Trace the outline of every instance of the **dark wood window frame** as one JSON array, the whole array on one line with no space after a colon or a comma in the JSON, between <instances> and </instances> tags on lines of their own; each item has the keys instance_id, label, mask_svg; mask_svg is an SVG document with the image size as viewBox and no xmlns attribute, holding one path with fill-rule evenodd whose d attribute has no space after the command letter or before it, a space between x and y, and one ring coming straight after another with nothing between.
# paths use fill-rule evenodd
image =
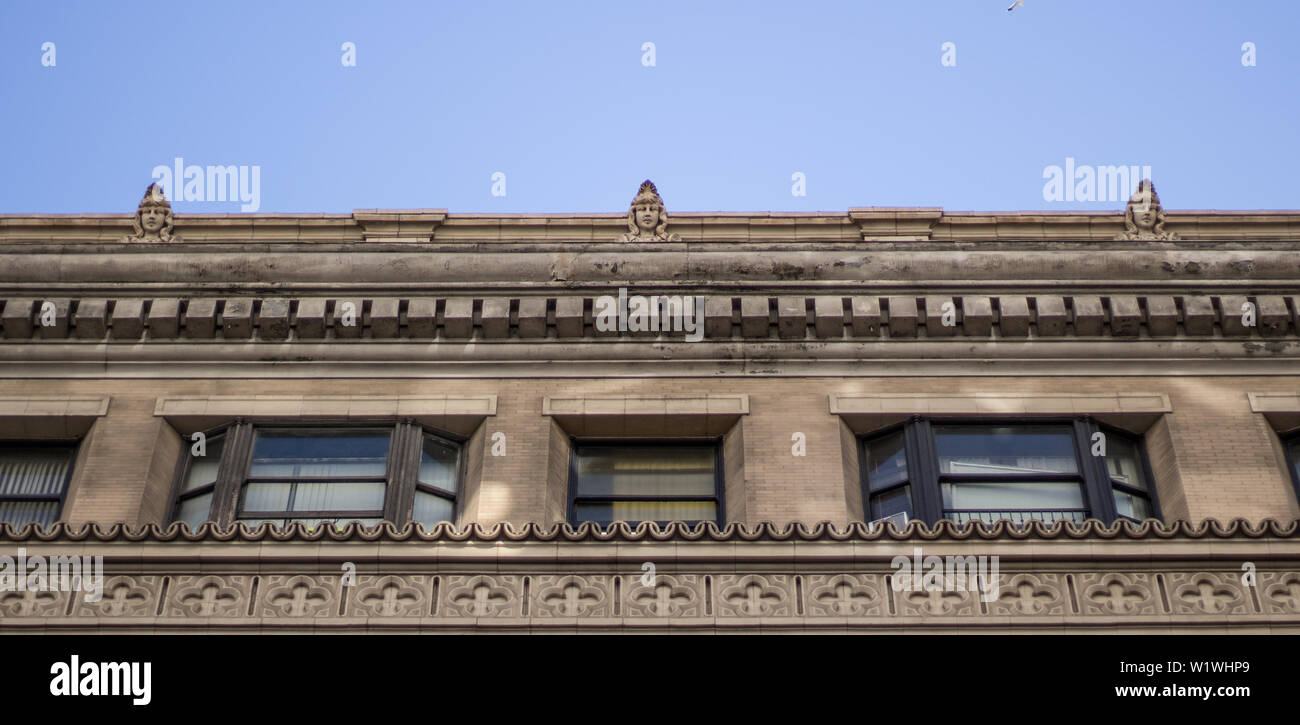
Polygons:
<instances>
[{"instance_id":1,"label":"dark wood window frame","mask_svg":"<svg viewBox=\"0 0 1300 725\"><path fill-rule=\"evenodd\" d=\"M1163 520L1148 459L1142 437L1097 422L1090 417L1011 418L1007 419L929 418L915 416L907 421L859 437L860 483L866 520L871 521L881 518L873 509L872 497L910 486L912 517L931 525L945 518L942 495L942 483L991 481L1004 482L1009 477L1002 474L944 474L940 472L934 426L1000 427L1005 426L1070 426L1078 469L1077 473L1015 474L1013 480L1026 482L1076 480L1082 488L1085 517L1109 523L1119 519L1136 520L1119 514L1114 499L1115 491L1140 496L1148 502L1151 518ZM1146 491L1112 479L1104 456L1091 456L1092 435L1099 432L1109 438L1114 436L1131 442L1135 447L1147 486ZM906 476L873 492L868 484L867 444L902 431L903 449L907 464Z\"/></svg>"},{"instance_id":2,"label":"dark wood window frame","mask_svg":"<svg viewBox=\"0 0 1300 725\"><path fill-rule=\"evenodd\" d=\"M1300 459L1291 457L1291 446L1300 442L1300 430L1295 430L1283 435L1279 436L1282 445L1284 457L1287 464L1288 475L1293 485L1297 499L1300 500L1300 474L1297 470L1300 466Z\"/></svg>"},{"instance_id":3,"label":"dark wood window frame","mask_svg":"<svg viewBox=\"0 0 1300 725\"><path fill-rule=\"evenodd\" d=\"M56 502L54 522L60 521L66 505L66 499L75 470L81 445L81 439L0 439L0 451L7 449L56 448L69 448L71 452L66 475L62 483L58 496L36 494L6 495L0 496L0 502L32 501L37 502Z\"/></svg>"},{"instance_id":4,"label":"dark wood window frame","mask_svg":"<svg viewBox=\"0 0 1300 725\"><path fill-rule=\"evenodd\" d=\"M715 504L715 523L721 527L725 521L725 467L723 459L723 438L719 436L706 438L582 438L570 437L567 520L572 525L578 525L577 508L578 503L592 503L630 501L663 502L710 502ZM577 468L579 448L619 446L688 446L713 449L714 455L714 497L671 495L667 496L637 495L577 496L578 473ZM611 526L613 522L593 522L600 526ZM633 526L641 521L627 521ZM699 521L687 521L689 525Z\"/></svg>"},{"instance_id":5,"label":"dark wood window frame","mask_svg":"<svg viewBox=\"0 0 1300 725\"><path fill-rule=\"evenodd\" d=\"M218 475L213 482L196 487L188 491L183 490L194 458L190 453L193 445L192 434L182 437L182 452L173 484L171 517L172 521L178 520L182 505L188 500L210 494L215 502L217 484L220 479L220 471L225 462L225 454L229 447L225 442L230 436L232 425L201 432L205 437L205 446L211 446L214 440L222 440L222 456L218 463ZM209 503L209 516L213 504Z\"/></svg>"},{"instance_id":6,"label":"dark wood window frame","mask_svg":"<svg viewBox=\"0 0 1300 725\"><path fill-rule=\"evenodd\" d=\"M462 512L466 468L465 437L426 427L414 420L379 419L309 422L253 422L239 418L231 423L202 432L210 439L221 436L225 437L215 482L182 493L192 458L190 448L193 434L182 436L183 448L172 485L170 521L177 521L181 503L186 499L209 492L213 493L207 520L226 527L238 521L240 500L246 483L258 481L249 476L256 430L289 430L356 431L388 429L390 434L385 477L366 477L366 480L385 480L385 494L382 515L377 511L292 511L292 518L381 518L400 527L411 521L416 491L431 493L453 502L452 519L457 520ZM435 437L457 448L456 493L418 482L420 464L426 435ZM259 514L285 512L250 512Z\"/></svg>"}]
</instances>

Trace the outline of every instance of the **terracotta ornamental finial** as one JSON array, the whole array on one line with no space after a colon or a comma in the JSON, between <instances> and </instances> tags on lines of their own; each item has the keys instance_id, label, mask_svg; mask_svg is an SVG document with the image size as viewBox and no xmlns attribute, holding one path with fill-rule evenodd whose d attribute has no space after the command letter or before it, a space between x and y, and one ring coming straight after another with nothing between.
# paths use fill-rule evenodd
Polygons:
<instances>
[{"instance_id":1,"label":"terracotta ornamental finial","mask_svg":"<svg viewBox=\"0 0 1300 725\"><path fill-rule=\"evenodd\" d=\"M667 233L668 217L664 204L654 184L648 178L641 185L636 196L631 203L628 215L628 232L620 235L619 241L680 241L679 235Z\"/></svg>"},{"instance_id":2,"label":"terracotta ornamental finial","mask_svg":"<svg viewBox=\"0 0 1300 725\"><path fill-rule=\"evenodd\" d=\"M181 242L180 236L173 234L174 220L171 205L165 197L161 187L156 183L151 182L139 204L133 219L133 234L126 236L124 241L133 242Z\"/></svg>"},{"instance_id":3,"label":"terracotta ornamental finial","mask_svg":"<svg viewBox=\"0 0 1300 725\"><path fill-rule=\"evenodd\" d=\"M1151 179L1143 179L1135 192L1127 202L1125 213L1125 231L1114 238L1118 240L1173 240L1178 238L1177 234L1165 231L1164 227L1166 215Z\"/></svg>"}]
</instances>

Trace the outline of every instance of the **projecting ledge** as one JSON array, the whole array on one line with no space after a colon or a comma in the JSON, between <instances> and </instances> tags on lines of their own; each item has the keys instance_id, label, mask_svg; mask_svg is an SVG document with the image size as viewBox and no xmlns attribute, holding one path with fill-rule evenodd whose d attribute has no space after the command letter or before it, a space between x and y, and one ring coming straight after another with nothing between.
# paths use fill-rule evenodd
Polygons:
<instances>
[{"instance_id":1,"label":"projecting ledge","mask_svg":"<svg viewBox=\"0 0 1300 725\"><path fill-rule=\"evenodd\" d=\"M984 393L962 394L927 393L872 393L851 392L829 394L830 414L841 416L856 433L865 433L904 420L911 416L988 418L1092 416L1105 423L1137 433L1144 432L1161 415L1173 412L1169 397L1162 393L1130 393L1098 394L1072 393Z\"/></svg>"},{"instance_id":2,"label":"projecting ledge","mask_svg":"<svg viewBox=\"0 0 1300 725\"><path fill-rule=\"evenodd\" d=\"M746 393L690 396L583 396L547 397L543 399L542 414L551 417L571 435L588 435L602 433L623 435L640 434L722 435L726 433L740 417L749 413L749 399Z\"/></svg>"},{"instance_id":3,"label":"projecting ledge","mask_svg":"<svg viewBox=\"0 0 1300 725\"><path fill-rule=\"evenodd\" d=\"M153 415L164 418L183 434L203 430L238 419L261 420L279 422L312 422L326 420L358 421L408 418L455 433L468 434L485 418L496 414L497 395L461 396L444 395L422 396L345 396L267 395L263 396L192 396L159 398Z\"/></svg>"},{"instance_id":4,"label":"projecting ledge","mask_svg":"<svg viewBox=\"0 0 1300 725\"><path fill-rule=\"evenodd\" d=\"M107 414L110 400L108 396L77 397L31 396L0 396L0 438L61 437L84 435L96 419Z\"/></svg>"},{"instance_id":5,"label":"projecting ledge","mask_svg":"<svg viewBox=\"0 0 1300 725\"><path fill-rule=\"evenodd\" d=\"M1263 415L1277 433L1285 433L1300 428L1300 392L1285 392L1281 393L1247 393L1252 412Z\"/></svg>"}]
</instances>

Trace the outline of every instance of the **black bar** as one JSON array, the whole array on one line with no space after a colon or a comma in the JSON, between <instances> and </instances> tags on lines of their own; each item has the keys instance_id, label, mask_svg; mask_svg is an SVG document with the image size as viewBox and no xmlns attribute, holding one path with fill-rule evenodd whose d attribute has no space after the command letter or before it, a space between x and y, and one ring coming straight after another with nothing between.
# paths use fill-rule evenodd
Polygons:
<instances>
[{"instance_id":1,"label":"black bar","mask_svg":"<svg viewBox=\"0 0 1300 725\"><path fill-rule=\"evenodd\" d=\"M893 635L837 636L733 637L691 641L657 634L636 640L637 655L618 667L600 666L602 654L624 650L631 642L615 641L612 634L530 638L517 634L493 638L489 647L461 640L437 643L418 635L324 637L318 635L208 635L98 636L81 634L7 637L0 668L7 704L48 716L81 709L156 714L193 713L197 702L225 702L220 717L246 719L254 707L257 720L277 712L303 713L304 700L284 693L316 693L329 711L373 706L374 693L423 693L430 689L429 647L444 651L435 684L442 693L469 693L486 677L517 672L519 662L534 662L527 677L510 677L509 691L500 695L537 715L588 719L573 707L574 667L581 667L582 702L593 705L598 697L626 698L633 682L651 692L675 693L681 682L683 660L697 651L745 671L745 688L753 692L796 693L807 702L834 702L861 687L864 662L888 662L871 670L871 689L897 703L930 703L934 716L963 719L982 698L994 697L999 709L1022 697L1026 708L1040 708L1043 701L1124 708L1137 704L1199 708L1208 700L1162 687L1246 687L1249 693L1211 695L1221 707L1225 700L1252 705L1292 701L1296 638L1277 635L1004 635L948 634L915 639ZM150 704L132 706L132 696L52 695L55 663L69 665L74 654L79 664L127 662L150 663ZM553 661L556 651L587 652L563 667ZM736 698L737 707L770 707L771 699ZM1155 692L1120 697L1116 688L1153 687ZM1192 672L1194 661L1222 671ZM663 706L683 707L669 698ZM817 663L795 668L789 662Z\"/></svg>"}]
</instances>

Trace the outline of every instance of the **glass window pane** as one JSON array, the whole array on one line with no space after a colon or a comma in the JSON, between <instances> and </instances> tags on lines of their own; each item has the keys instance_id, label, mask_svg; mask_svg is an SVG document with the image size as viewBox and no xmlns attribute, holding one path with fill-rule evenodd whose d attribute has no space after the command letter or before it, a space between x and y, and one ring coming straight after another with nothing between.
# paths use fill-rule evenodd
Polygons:
<instances>
[{"instance_id":1,"label":"glass window pane","mask_svg":"<svg viewBox=\"0 0 1300 725\"><path fill-rule=\"evenodd\" d=\"M1115 489L1114 494L1118 515L1140 520L1151 518L1150 505L1146 498L1121 491Z\"/></svg>"},{"instance_id":2,"label":"glass window pane","mask_svg":"<svg viewBox=\"0 0 1300 725\"><path fill-rule=\"evenodd\" d=\"M179 506L176 520L188 524L193 529L208 520L212 496L212 493L205 493L182 501Z\"/></svg>"},{"instance_id":3,"label":"glass window pane","mask_svg":"<svg viewBox=\"0 0 1300 725\"><path fill-rule=\"evenodd\" d=\"M382 481L358 483L295 483L290 509L294 511L358 511L379 510L383 509L386 484Z\"/></svg>"},{"instance_id":4,"label":"glass window pane","mask_svg":"<svg viewBox=\"0 0 1300 725\"><path fill-rule=\"evenodd\" d=\"M288 509L293 484L283 483L253 483L245 486L240 511L284 511Z\"/></svg>"},{"instance_id":5,"label":"glass window pane","mask_svg":"<svg viewBox=\"0 0 1300 725\"><path fill-rule=\"evenodd\" d=\"M386 484L382 482L362 482L358 483L250 483L245 488L241 512L298 511L364 511L379 510L383 509Z\"/></svg>"},{"instance_id":6,"label":"glass window pane","mask_svg":"<svg viewBox=\"0 0 1300 725\"><path fill-rule=\"evenodd\" d=\"M949 509L980 509L1005 511L1029 509L1084 509L1082 487L1076 482L1022 483L1012 482L982 483L946 483L941 486L944 508Z\"/></svg>"},{"instance_id":7,"label":"glass window pane","mask_svg":"<svg viewBox=\"0 0 1300 725\"><path fill-rule=\"evenodd\" d=\"M36 495L60 497L69 475L74 451L73 446L0 446L0 497L15 495Z\"/></svg>"},{"instance_id":8,"label":"glass window pane","mask_svg":"<svg viewBox=\"0 0 1300 725\"><path fill-rule=\"evenodd\" d=\"M427 529L438 523L454 521L454 501L421 491L416 491L412 516L413 521L423 524Z\"/></svg>"},{"instance_id":9,"label":"glass window pane","mask_svg":"<svg viewBox=\"0 0 1300 725\"><path fill-rule=\"evenodd\" d=\"M711 497L715 495L715 449L711 447L665 445L661 446L605 446L579 448L577 454L577 494L582 495L699 495Z\"/></svg>"},{"instance_id":10,"label":"glass window pane","mask_svg":"<svg viewBox=\"0 0 1300 725\"><path fill-rule=\"evenodd\" d=\"M988 524L994 524L1000 521L1008 521L1014 524L1023 525L1033 521L1040 521L1050 524L1060 521L1083 523L1087 518L1087 512L1062 510L1063 511L986 511L964 512L945 512L945 517L959 524L969 521L982 521Z\"/></svg>"},{"instance_id":11,"label":"glass window pane","mask_svg":"<svg viewBox=\"0 0 1300 725\"><path fill-rule=\"evenodd\" d=\"M314 529L321 526L332 526L336 528L341 528L345 525L352 522L356 522L367 528L372 528L383 521L379 518L339 518L335 519L288 519L283 521L281 525L287 525L298 521L310 530Z\"/></svg>"},{"instance_id":12,"label":"glass window pane","mask_svg":"<svg viewBox=\"0 0 1300 725\"><path fill-rule=\"evenodd\" d=\"M386 460L391 434L385 430L361 431L354 430L284 431L272 431L258 430L256 434L249 476L254 478L349 477L381 477L386 475Z\"/></svg>"},{"instance_id":13,"label":"glass window pane","mask_svg":"<svg viewBox=\"0 0 1300 725\"><path fill-rule=\"evenodd\" d=\"M910 494L910 486L904 486L886 493L871 496L871 518L875 520L882 519L900 513L906 513L909 520L913 518Z\"/></svg>"},{"instance_id":14,"label":"glass window pane","mask_svg":"<svg viewBox=\"0 0 1300 725\"><path fill-rule=\"evenodd\" d=\"M9 523L15 527L19 527L29 522L34 522L41 526L50 526L57 522L58 502L50 501L0 501L0 523Z\"/></svg>"},{"instance_id":15,"label":"glass window pane","mask_svg":"<svg viewBox=\"0 0 1300 725\"><path fill-rule=\"evenodd\" d=\"M865 463L869 489L875 491L907 479L908 474L903 432L896 433L869 441L866 445L866 459Z\"/></svg>"},{"instance_id":16,"label":"glass window pane","mask_svg":"<svg viewBox=\"0 0 1300 725\"><path fill-rule=\"evenodd\" d=\"M1078 471L1072 427L1058 426L934 426L941 474L1017 474L1074 473Z\"/></svg>"},{"instance_id":17,"label":"glass window pane","mask_svg":"<svg viewBox=\"0 0 1300 725\"><path fill-rule=\"evenodd\" d=\"M436 437L425 435L418 477L420 482L451 492L457 491L459 447Z\"/></svg>"},{"instance_id":18,"label":"glass window pane","mask_svg":"<svg viewBox=\"0 0 1300 725\"><path fill-rule=\"evenodd\" d=\"M276 527L284 527L296 522L301 522L310 532L321 525L328 525L340 528L350 522L355 521L366 527L374 527L383 521L378 518L341 518L337 519L303 518L292 518L290 519L240 519L239 522L253 528L262 523L268 523Z\"/></svg>"},{"instance_id":19,"label":"glass window pane","mask_svg":"<svg viewBox=\"0 0 1300 725\"><path fill-rule=\"evenodd\" d=\"M712 502L608 502L577 504L576 509L577 522L592 521L604 523L615 521L626 521L630 522L649 521L665 522L672 521L716 521L716 504Z\"/></svg>"},{"instance_id":20,"label":"glass window pane","mask_svg":"<svg viewBox=\"0 0 1300 725\"><path fill-rule=\"evenodd\" d=\"M216 482L219 466L224 446L224 436L208 438L205 443L204 457L193 456L193 442L187 438L182 440L189 443L191 457L183 491L188 491Z\"/></svg>"},{"instance_id":21,"label":"glass window pane","mask_svg":"<svg viewBox=\"0 0 1300 725\"><path fill-rule=\"evenodd\" d=\"M1293 472L1296 477L1294 480L1300 481L1300 437L1290 440L1287 450L1287 453Z\"/></svg>"},{"instance_id":22,"label":"glass window pane","mask_svg":"<svg viewBox=\"0 0 1300 725\"><path fill-rule=\"evenodd\" d=\"M1139 448L1133 441L1116 435L1107 435L1106 436L1106 459L1107 467L1111 480L1145 490L1147 486L1141 462Z\"/></svg>"}]
</instances>

